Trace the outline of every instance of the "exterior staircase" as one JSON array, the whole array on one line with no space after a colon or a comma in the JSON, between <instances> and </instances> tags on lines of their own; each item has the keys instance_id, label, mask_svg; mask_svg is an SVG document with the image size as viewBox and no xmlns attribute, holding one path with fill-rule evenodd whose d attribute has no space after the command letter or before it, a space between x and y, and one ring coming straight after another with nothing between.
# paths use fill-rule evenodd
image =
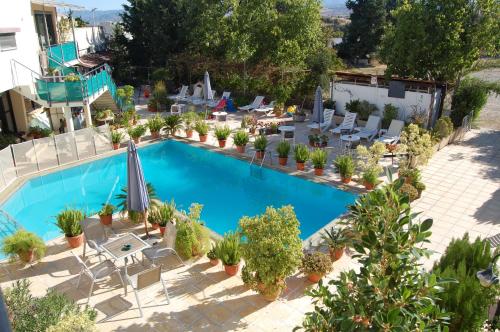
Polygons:
<instances>
[{"instance_id":1,"label":"exterior staircase","mask_svg":"<svg viewBox=\"0 0 500 332\"><path fill-rule=\"evenodd\" d=\"M109 109L113 111L114 112L116 112L120 110L112 95L110 94L109 90L105 90L100 96L96 98L92 104L92 107L97 110L102 110Z\"/></svg>"}]
</instances>

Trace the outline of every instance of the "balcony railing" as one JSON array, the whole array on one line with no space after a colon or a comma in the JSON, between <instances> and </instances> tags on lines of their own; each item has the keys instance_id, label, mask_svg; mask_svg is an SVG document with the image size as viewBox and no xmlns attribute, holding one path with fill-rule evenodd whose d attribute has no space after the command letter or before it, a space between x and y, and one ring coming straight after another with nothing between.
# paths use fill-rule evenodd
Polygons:
<instances>
[{"instance_id":1,"label":"balcony railing","mask_svg":"<svg viewBox=\"0 0 500 332\"><path fill-rule=\"evenodd\" d=\"M56 68L61 66L59 65L78 59L77 48L76 43L73 41L64 43L52 45L53 46L48 47L46 51L49 58L49 67Z\"/></svg>"}]
</instances>

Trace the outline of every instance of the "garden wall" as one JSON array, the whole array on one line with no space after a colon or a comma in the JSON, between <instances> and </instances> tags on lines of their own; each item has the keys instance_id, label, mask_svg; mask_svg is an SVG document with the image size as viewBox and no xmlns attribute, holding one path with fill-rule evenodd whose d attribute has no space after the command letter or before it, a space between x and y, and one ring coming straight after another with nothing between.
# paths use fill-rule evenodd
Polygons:
<instances>
[{"instance_id":1,"label":"garden wall","mask_svg":"<svg viewBox=\"0 0 500 332\"><path fill-rule=\"evenodd\" d=\"M431 119L434 124L439 107L441 94L440 90L434 93L434 100L432 94L425 91L405 91L405 99L388 97L388 88L384 87L344 82L334 82L332 89L332 97L336 104L336 111L341 114L345 114L345 105L352 100L358 99L361 100L366 100L371 103L376 105L381 112L386 104L391 104L399 108L399 119L406 120L411 116L413 111L416 110L421 112L427 110L432 109Z\"/></svg>"}]
</instances>

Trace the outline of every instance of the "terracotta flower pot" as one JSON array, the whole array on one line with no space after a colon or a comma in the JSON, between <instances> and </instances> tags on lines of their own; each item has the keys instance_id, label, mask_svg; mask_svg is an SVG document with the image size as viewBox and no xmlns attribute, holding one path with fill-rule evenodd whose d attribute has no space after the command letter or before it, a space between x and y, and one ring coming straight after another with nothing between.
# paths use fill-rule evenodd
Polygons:
<instances>
[{"instance_id":1,"label":"terracotta flower pot","mask_svg":"<svg viewBox=\"0 0 500 332\"><path fill-rule=\"evenodd\" d=\"M209 136L205 135L199 135L199 141L201 142L205 142L207 141L207 137Z\"/></svg>"},{"instance_id":2,"label":"terracotta flower pot","mask_svg":"<svg viewBox=\"0 0 500 332\"><path fill-rule=\"evenodd\" d=\"M165 234L166 226L159 226L160 234L163 236Z\"/></svg>"},{"instance_id":3,"label":"terracotta flower pot","mask_svg":"<svg viewBox=\"0 0 500 332\"><path fill-rule=\"evenodd\" d=\"M244 145L242 146L236 146L236 148L238 152L243 154L244 152L245 154L245 150L246 146Z\"/></svg>"},{"instance_id":4,"label":"terracotta flower pot","mask_svg":"<svg viewBox=\"0 0 500 332\"><path fill-rule=\"evenodd\" d=\"M279 297L281 293L281 289L279 289L274 292L275 293L267 293L263 294L264 298L269 302L273 302L277 300Z\"/></svg>"},{"instance_id":5,"label":"terracotta flower pot","mask_svg":"<svg viewBox=\"0 0 500 332\"><path fill-rule=\"evenodd\" d=\"M21 261L28 263L31 263L34 259L34 253L33 249L30 249L30 250L23 252L19 252L18 255Z\"/></svg>"},{"instance_id":6,"label":"terracotta flower pot","mask_svg":"<svg viewBox=\"0 0 500 332\"><path fill-rule=\"evenodd\" d=\"M224 148L226 145L226 140L218 140L218 143L220 148Z\"/></svg>"},{"instance_id":7,"label":"terracotta flower pot","mask_svg":"<svg viewBox=\"0 0 500 332\"><path fill-rule=\"evenodd\" d=\"M288 157L279 157L279 163L281 166L285 166L287 165Z\"/></svg>"},{"instance_id":8,"label":"terracotta flower pot","mask_svg":"<svg viewBox=\"0 0 500 332\"><path fill-rule=\"evenodd\" d=\"M219 263L219 259L210 259L210 264L213 266L217 266Z\"/></svg>"},{"instance_id":9,"label":"terracotta flower pot","mask_svg":"<svg viewBox=\"0 0 500 332\"><path fill-rule=\"evenodd\" d=\"M120 143L113 143L113 149L115 150L119 149Z\"/></svg>"},{"instance_id":10,"label":"terracotta flower pot","mask_svg":"<svg viewBox=\"0 0 500 332\"><path fill-rule=\"evenodd\" d=\"M159 228L159 224L157 223L153 223L155 224L151 224L153 230L158 230Z\"/></svg>"},{"instance_id":11,"label":"terracotta flower pot","mask_svg":"<svg viewBox=\"0 0 500 332\"><path fill-rule=\"evenodd\" d=\"M151 132L151 135L153 139L159 139L160 137L160 133L158 132Z\"/></svg>"},{"instance_id":12,"label":"terracotta flower pot","mask_svg":"<svg viewBox=\"0 0 500 332\"><path fill-rule=\"evenodd\" d=\"M339 248L333 249L334 248L329 248L329 252L332 262L334 262L338 260L343 256L345 247L341 247L343 248Z\"/></svg>"},{"instance_id":13,"label":"terracotta flower pot","mask_svg":"<svg viewBox=\"0 0 500 332\"><path fill-rule=\"evenodd\" d=\"M347 178L342 177L341 179L344 184L346 184L350 183L351 179L351 177L347 177Z\"/></svg>"},{"instance_id":14,"label":"terracotta flower pot","mask_svg":"<svg viewBox=\"0 0 500 332\"><path fill-rule=\"evenodd\" d=\"M256 131L256 129L254 128L250 128L249 131L250 134L254 135Z\"/></svg>"},{"instance_id":15,"label":"terracotta flower pot","mask_svg":"<svg viewBox=\"0 0 500 332\"><path fill-rule=\"evenodd\" d=\"M369 183L365 181L364 184L365 189L368 190L373 190L375 186L374 184L370 183Z\"/></svg>"},{"instance_id":16,"label":"terracotta flower pot","mask_svg":"<svg viewBox=\"0 0 500 332\"><path fill-rule=\"evenodd\" d=\"M156 106L152 106L148 105L148 111L151 112L157 112L157 110Z\"/></svg>"},{"instance_id":17,"label":"terracotta flower pot","mask_svg":"<svg viewBox=\"0 0 500 332\"><path fill-rule=\"evenodd\" d=\"M67 241L69 245L71 248L75 248L80 247L83 243L84 238L84 234L83 233L81 234L76 236L70 237L66 236Z\"/></svg>"},{"instance_id":18,"label":"terracotta flower pot","mask_svg":"<svg viewBox=\"0 0 500 332\"><path fill-rule=\"evenodd\" d=\"M139 144L140 142L140 137L138 138L133 138L133 140L135 144Z\"/></svg>"},{"instance_id":19,"label":"terracotta flower pot","mask_svg":"<svg viewBox=\"0 0 500 332\"><path fill-rule=\"evenodd\" d=\"M101 224L107 226L112 224L112 215L99 215Z\"/></svg>"},{"instance_id":20,"label":"terracotta flower pot","mask_svg":"<svg viewBox=\"0 0 500 332\"><path fill-rule=\"evenodd\" d=\"M259 159L263 159L264 157L265 151L256 151L256 158Z\"/></svg>"},{"instance_id":21,"label":"terracotta flower pot","mask_svg":"<svg viewBox=\"0 0 500 332\"><path fill-rule=\"evenodd\" d=\"M313 273L308 274L308 279L309 281L314 283L318 283L319 281L324 275L320 273L315 272Z\"/></svg>"},{"instance_id":22,"label":"terracotta flower pot","mask_svg":"<svg viewBox=\"0 0 500 332\"><path fill-rule=\"evenodd\" d=\"M296 169L300 171L304 171L305 167L305 163L301 162L303 163L299 162L296 162Z\"/></svg>"},{"instance_id":23,"label":"terracotta flower pot","mask_svg":"<svg viewBox=\"0 0 500 332\"><path fill-rule=\"evenodd\" d=\"M144 90L144 96L145 98L149 98L150 96L150 91L148 90Z\"/></svg>"},{"instance_id":24,"label":"terracotta flower pot","mask_svg":"<svg viewBox=\"0 0 500 332\"><path fill-rule=\"evenodd\" d=\"M322 176L324 171L324 169L322 168L314 168L314 172L316 176Z\"/></svg>"},{"instance_id":25,"label":"terracotta flower pot","mask_svg":"<svg viewBox=\"0 0 500 332\"><path fill-rule=\"evenodd\" d=\"M188 138L192 138L193 134L193 130L186 130L186 137Z\"/></svg>"},{"instance_id":26,"label":"terracotta flower pot","mask_svg":"<svg viewBox=\"0 0 500 332\"><path fill-rule=\"evenodd\" d=\"M224 265L224 267L226 274L231 275L229 276L234 276L238 273L240 264L239 263L235 265Z\"/></svg>"}]
</instances>

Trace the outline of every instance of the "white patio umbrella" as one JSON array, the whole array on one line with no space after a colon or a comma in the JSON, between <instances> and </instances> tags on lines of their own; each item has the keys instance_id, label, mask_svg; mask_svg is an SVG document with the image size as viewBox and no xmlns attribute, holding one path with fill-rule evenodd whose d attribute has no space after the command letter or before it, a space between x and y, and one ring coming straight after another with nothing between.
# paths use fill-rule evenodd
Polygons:
<instances>
[{"instance_id":1,"label":"white patio umbrella","mask_svg":"<svg viewBox=\"0 0 500 332\"><path fill-rule=\"evenodd\" d=\"M313 122L317 122L319 131L321 132L321 125L324 121L324 114L322 96L322 90L320 86L318 86L315 93L314 105L312 119Z\"/></svg>"}]
</instances>

